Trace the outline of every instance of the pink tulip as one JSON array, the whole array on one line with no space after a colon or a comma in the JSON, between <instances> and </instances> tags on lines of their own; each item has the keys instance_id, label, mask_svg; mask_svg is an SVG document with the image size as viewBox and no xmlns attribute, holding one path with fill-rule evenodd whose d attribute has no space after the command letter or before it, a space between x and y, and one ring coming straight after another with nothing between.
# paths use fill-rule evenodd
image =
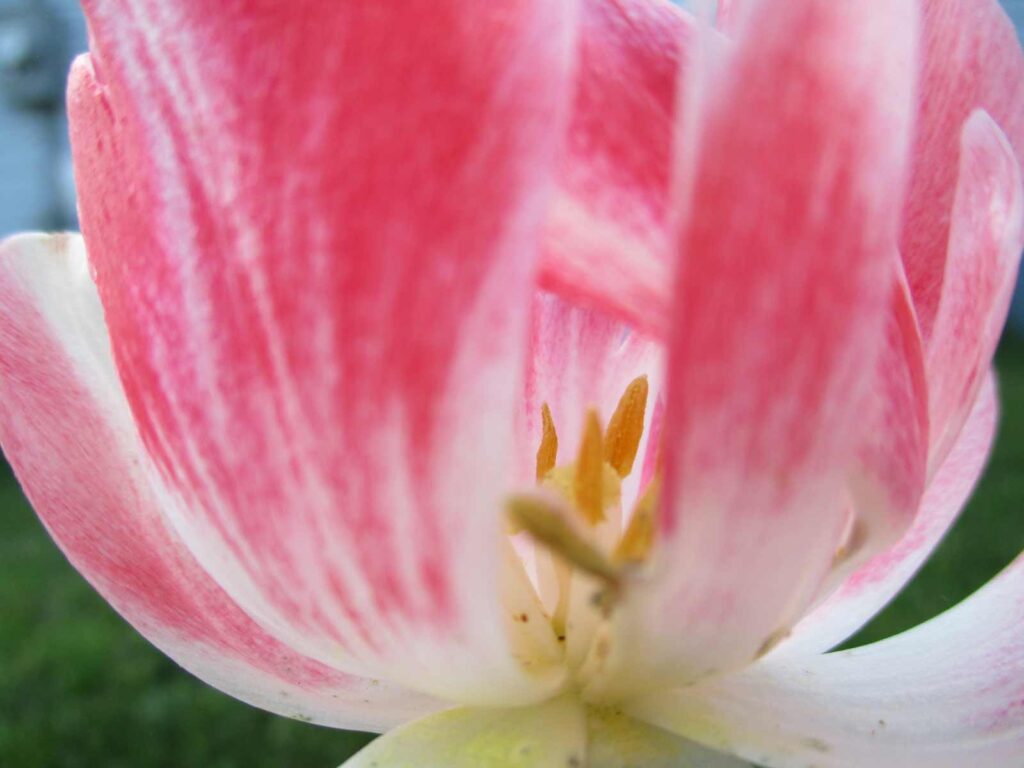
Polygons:
<instances>
[{"instance_id":1,"label":"pink tulip","mask_svg":"<svg viewBox=\"0 0 1024 768\"><path fill-rule=\"evenodd\" d=\"M22 235L3 244L0 278L0 440L31 502L69 560L136 629L190 672L248 703L327 725L388 732L349 766L829 766L1019 766L1024 752L1024 555L966 602L914 630L865 648L829 654L899 591L949 528L983 468L996 425L996 390L990 366L1024 244L1024 56L996 0L749 0L731 3L719 30L659 0L406 0L394 3L347 0L85 0L93 48L72 70L69 102L83 235Z\"/></svg>"}]
</instances>

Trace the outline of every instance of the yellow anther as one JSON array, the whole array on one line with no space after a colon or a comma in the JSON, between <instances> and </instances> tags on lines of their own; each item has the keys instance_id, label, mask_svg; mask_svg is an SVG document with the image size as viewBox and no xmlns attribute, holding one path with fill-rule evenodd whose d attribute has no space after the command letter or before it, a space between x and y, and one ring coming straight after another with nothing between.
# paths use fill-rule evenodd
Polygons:
<instances>
[{"instance_id":1,"label":"yellow anther","mask_svg":"<svg viewBox=\"0 0 1024 768\"><path fill-rule=\"evenodd\" d=\"M558 437L548 404L544 403L541 410L542 420L542 439L536 455L536 478L539 483L556 465L558 445Z\"/></svg>"},{"instance_id":2,"label":"yellow anther","mask_svg":"<svg viewBox=\"0 0 1024 768\"><path fill-rule=\"evenodd\" d=\"M542 497L530 495L513 495L506 501L506 510L510 524L515 529L525 531L537 542L559 556L568 564L603 580L614 587L619 582L619 569L609 558L576 530L568 518L569 512Z\"/></svg>"},{"instance_id":3,"label":"yellow anther","mask_svg":"<svg viewBox=\"0 0 1024 768\"><path fill-rule=\"evenodd\" d=\"M544 478L540 485L545 488L554 492L571 506L576 507L577 501L575 490L576 468L575 464L555 466ZM617 473L605 462L602 468L602 509L606 511L610 508L619 504L621 495L621 480ZM590 518L586 515L581 515L589 522Z\"/></svg>"},{"instance_id":4,"label":"yellow anther","mask_svg":"<svg viewBox=\"0 0 1024 768\"><path fill-rule=\"evenodd\" d=\"M621 562L643 562L649 555L655 542L657 506L661 483L658 477L650 482L637 503L630 521L615 550L615 560Z\"/></svg>"},{"instance_id":5,"label":"yellow anther","mask_svg":"<svg viewBox=\"0 0 1024 768\"><path fill-rule=\"evenodd\" d=\"M574 466L573 489L576 504L587 522L594 525L605 520L603 484L604 463L602 429L596 412L592 408L587 415L582 439L577 460Z\"/></svg>"},{"instance_id":6,"label":"yellow anther","mask_svg":"<svg viewBox=\"0 0 1024 768\"><path fill-rule=\"evenodd\" d=\"M644 426L644 420L649 387L647 377L642 375L633 380L625 390L609 423L604 442L604 458L613 467L620 477L627 477L632 470L639 446Z\"/></svg>"}]
</instances>

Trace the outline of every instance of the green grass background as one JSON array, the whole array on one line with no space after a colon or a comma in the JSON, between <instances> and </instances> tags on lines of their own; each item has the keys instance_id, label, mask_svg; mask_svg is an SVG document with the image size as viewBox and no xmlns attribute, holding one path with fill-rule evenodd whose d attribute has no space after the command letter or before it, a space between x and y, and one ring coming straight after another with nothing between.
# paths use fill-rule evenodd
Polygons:
<instances>
[{"instance_id":1,"label":"green grass background","mask_svg":"<svg viewBox=\"0 0 1024 768\"><path fill-rule=\"evenodd\" d=\"M211 689L175 666L136 634L77 575L48 538L8 473L0 476L0 766L15 768L235 768L331 768L365 744L369 736L326 729L265 714ZM1020 515L1024 491L1024 340L1007 337L997 358L1003 406L1000 436L987 473L960 521L910 587L854 640L856 644L876 640L914 625L959 601L987 580L1024 549L1024 521Z\"/></svg>"}]
</instances>

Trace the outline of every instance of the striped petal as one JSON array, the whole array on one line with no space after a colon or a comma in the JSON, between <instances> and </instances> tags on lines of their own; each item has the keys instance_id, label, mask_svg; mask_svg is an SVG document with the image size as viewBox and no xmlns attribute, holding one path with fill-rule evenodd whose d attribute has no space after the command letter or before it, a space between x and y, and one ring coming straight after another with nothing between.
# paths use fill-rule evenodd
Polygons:
<instances>
[{"instance_id":1,"label":"striped petal","mask_svg":"<svg viewBox=\"0 0 1024 768\"><path fill-rule=\"evenodd\" d=\"M772 656L792 658L823 652L838 645L851 636L897 595L928 558L959 515L983 471L994 442L998 413L998 404L994 374L990 375L968 420L945 460L929 483L912 526L895 545L872 558L846 578L836 591L797 624L791 637L781 644Z\"/></svg>"},{"instance_id":2,"label":"striped petal","mask_svg":"<svg viewBox=\"0 0 1024 768\"><path fill-rule=\"evenodd\" d=\"M921 69L917 92L917 116L908 193L904 203L900 248L923 335L929 341L944 292L950 261L951 229L959 217L954 209L963 163L961 141L964 124L975 110L985 110L1006 136L1017 155L1024 155L1024 57L1014 26L999 0L929 0L922 2ZM732 28L749 4L729 0L723 5L728 25Z\"/></svg>"},{"instance_id":3,"label":"striped petal","mask_svg":"<svg viewBox=\"0 0 1024 768\"><path fill-rule=\"evenodd\" d=\"M236 697L274 712L329 725L364 730L383 730L441 707L440 703L390 683L347 675L311 660L269 636L201 568L163 517L159 497L149 482L150 460L141 444L115 370L102 312L79 236L69 236L19 236L0 247L0 442L26 493L47 528L71 562L129 623L179 664L208 683Z\"/></svg>"},{"instance_id":4,"label":"striped petal","mask_svg":"<svg viewBox=\"0 0 1024 768\"><path fill-rule=\"evenodd\" d=\"M904 211L900 247L925 341L929 340L944 290L951 232L958 218L953 206L959 194L957 180L962 171L961 134L964 123L975 109L985 109L1005 133L1017 154L1024 157L1024 59L1014 26L997 0L929 0L922 5L922 69L918 92L919 110L910 181Z\"/></svg>"},{"instance_id":5,"label":"striped petal","mask_svg":"<svg viewBox=\"0 0 1024 768\"><path fill-rule=\"evenodd\" d=\"M966 765L1001 767L1017 766L1024 749L1024 555L980 591L943 615L909 632L869 646L833 654L765 663L731 678L653 697L628 708L632 714L715 748L724 749L772 768L802 768L810 764L827 768L960 768Z\"/></svg>"},{"instance_id":6,"label":"striped petal","mask_svg":"<svg viewBox=\"0 0 1024 768\"><path fill-rule=\"evenodd\" d=\"M965 124L961 137L960 172L954 203L945 278L927 349L927 374L929 382L929 417L931 428L931 463L941 463L964 423L988 370L1008 313L1024 243L1024 199L1019 162L999 128L985 112L976 111Z\"/></svg>"},{"instance_id":7,"label":"striped petal","mask_svg":"<svg viewBox=\"0 0 1024 768\"><path fill-rule=\"evenodd\" d=\"M800 616L831 564L846 517L845 477L860 439L861 405L873 379L894 270L893 255L909 116L915 4L908 2L888 3L884 10L852 1L760 2L706 108L687 224L680 234L681 268L673 339L669 351L665 438L667 487L660 523L661 542L647 580L636 583L636 609L621 611L621 638L612 637L604 662L610 686L661 686L744 665L767 650Z\"/></svg>"},{"instance_id":8,"label":"striped petal","mask_svg":"<svg viewBox=\"0 0 1024 768\"><path fill-rule=\"evenodd\" d=\"M646 329L664 331L671 298L664 287L671 278L669 185L680 67L686 67L694 33L692 17L667 0L584 0L582 10L573 112L556 195L547 222L540 278L543 285L575 301L612 311Z\"/></svg>"},{"instance_id":9,"label":"striped petal","mask_svg":"<svg viewBox=\"0 0 1024 768\"><path fill-rule=\"evenodd\" d=\"M93 39L93 57L78 61L70 89L72 136L83 223L121 377L143 440L158 466L171 520L197 558L267 630L324 662L367 673L388 674L458 701L535 700L559 682L541 670L528 676L509 652L500 594L500 499L513 473L515 415L524 359L533 271L569 83L574 4L524 0L416 0L399 5L311 0L288 4L89 0L85 4Z\"/></svg>"},{"instance_id":10,"label":"striped petal","mask_svg":"<svg viewBox=\"0 0 1024 768\"><path fill-rule=\"evenodd\" d=\"M891 306L885 329L883 348L877 360L875 374L866 405L860 415L863 429L858 458L847 479L852 499L852 512L845 540L837 552L830 581L849 573L872 556L896 543L912 523L925 487L928 450L928 396L922 345L908 287L901 279L893 288Z\"/></svg>"}]
</instances>

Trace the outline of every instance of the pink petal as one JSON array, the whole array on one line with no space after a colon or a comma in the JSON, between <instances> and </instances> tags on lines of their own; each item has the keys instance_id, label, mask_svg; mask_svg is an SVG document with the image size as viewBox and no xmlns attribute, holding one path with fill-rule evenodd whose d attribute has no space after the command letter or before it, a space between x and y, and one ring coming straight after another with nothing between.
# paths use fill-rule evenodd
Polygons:
<instances>
[{"instance_id":1,"label":"pink petal","mask_svg":"<svg viewBox=\"0 0 1024 768\"><path fill-rule=\"evenodd\" d=\"M810 764L827 768L961 768L965 766L1010 767L1019 765L1024 751L1024 559L1023 555L982 590L945 614L911 631L867 647L831 654L766 662L739 675L650 698L629 709L633 715L715 748L723 748L771 768L801 768Z\"/></svg>"},{"instance_id":2,"label":"pink petal","mask_svg":"<svg viewBox=\"0 0 1024 768\"><path fill-rule=\"evenodd\" d=\"M718 27L728 31L733 29L738 25L740 13L743 9L743 3L736 0L717 0L715 22Z\"/></svg>"},{"instance_id":3,"label":"pink petal","mask_svg":"<svg viewBox=\"0 0 1024 768\"><path fill-rule=\"evenodd\" d=\"M861 412L862 436L858 463L853 469L849 481L855 514L848 540L838 554L833 576L848 573L871 556L895 543L910 525L918 508L925 485L928 441L927 393L922 345L908 287L902 280L892 290L892 303L885 331L883 350L876 363L876 375L867 404Z\"/></svg>"},{"instance_id":4,"label":"pink petal","mask_svg":"<svg viewBox=\"0 0 1024 768\"><path fill-rule=\"evenodd\" d=\"M670 300L669 181L680 65L685 65L694 29L691 17L667 0L584 0L582 8L574 108L556 196L547 222L540 278L543 285L575 301L613 311L649 330L664 330Z\"/></svg>"},{"instance_id":5,"label":"pink petal","mask_svg":"<svg viewBox=\"0 0 1024 768\"><path fill-rule=\"evenodd\" d=\"M660 639L650 661L684 680L749 662L795 621L831 563L845 516L844 480L863 426L860 406L874 373L894 270L893 251L908 124L915 19L911 2L888 3L884 10L851 0L803 0L785 3L762 2L753 10L734 59L713 92L702 129L688 224L680 234L681 269L674 334L668 365L666 496L662 516L663 554L648 634Z\"/></svg>"},{"instance_id":6,"label":"pink petal","mask_svg":"<svg viewBox=\"0 0 1024 768\"><path fill-rule=\"evenodd\" d=\"M71 562L135 628L187 670L225 692L271 711L346 728L382 730L439 708L439 702L389 683L346 675L303 656L265 633L201 568L165 520L147 476L148 457L142 448L113 365L105 324L78 236L21 236L0 246L0 441L27 494L47 528Z\"/></svg>"},{"instance_id":7,"label":"pink petal","mask_svg":"<svg viewBox=\"0 0 1024 768\"><path fill-rule=\"evenodd\" d=\"M533 700L558 681L527 676L509 654L499 594L501 497L513 472L515 415L524 359L534 263L569 82L573 7L541 0L415 0L399 4L322 1L280 4L91 0L85 4L94 40L95 75L87 58L76 66L69 96L84 236L90 247L122 380L145 445L161 471L173 523L197 557L269 631L322 660L391 675L456 700Z\"/></svg>"},{"instance_id":8,"label":"pink petal","mask_svg":"<svg viewBox=\"0 0 1024 768\"><path fill-rule=\"evenodd\" d=\"M828 650L847 639L876 614L900 591L927 559L954 522L974 488L986 464L995 436L998 408L995 378L990 375L952 449L930 482L912 526L893 547L877 555L850 575L830 597L796 625L790 638L779 646L772 657L794 658Z\"/></svg>"},{"instance_id":9,"label":"pink petal","mask_svg":"<svg viewBox=\"0 0 1024 768\"><path fill-rule=\"evenodd\" d=\"M919 114L909 191L905 204L900 246L925 340L930 339L943 290L951 228L959 217L954 210L963 123L975 109L985 109L1005 132L1018 155L1024 157L1024 58L1013 25L997 0L929 0L923 3L922 74L918 88Z\"/></svg>"},{"instance_id":10,"label":"pink petal","mask_svg":"<svg viewBox=\"0 0 1024 768\"><path fill-rule=\"evenodd\" d=\"M1019 162L999 128L986 113L977 110L965 124L961 139L960 172L954 205L945 278L927 349L932 465L942 461L966 419L992 359L1009 308L1024 242L1024 199Z\"/></svg>"}]
</instances>

